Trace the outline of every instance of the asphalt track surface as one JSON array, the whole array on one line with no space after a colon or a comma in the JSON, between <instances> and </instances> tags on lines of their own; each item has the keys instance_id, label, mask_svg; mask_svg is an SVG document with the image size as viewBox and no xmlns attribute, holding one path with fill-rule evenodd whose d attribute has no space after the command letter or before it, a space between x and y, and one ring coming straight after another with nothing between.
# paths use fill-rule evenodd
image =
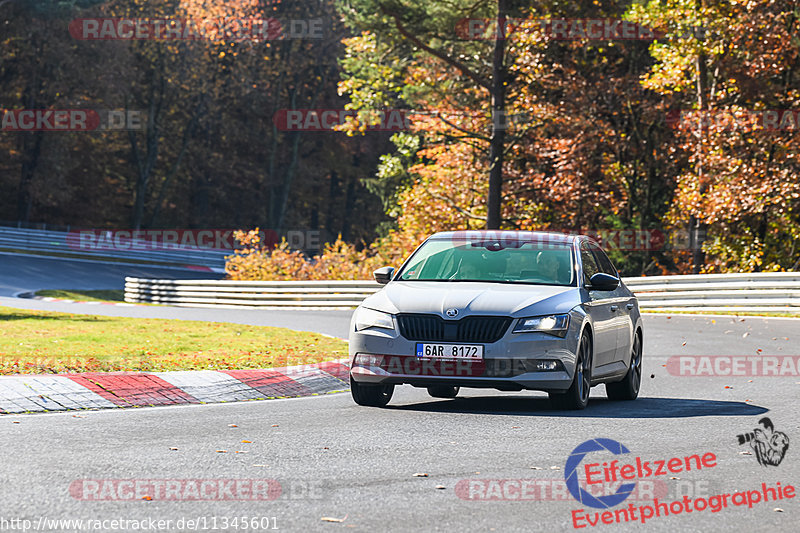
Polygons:
<instances>
[{"instance_id":1,"label":"asphalt track surface","mask_svg":"<svg viewBox=\"0 0 800 533\"><path fill-rule=\"evenodd\" d=\"M565 461L575 447L592 438L611 438L628 447L630 455L592 452L585 461L646 462L713 452L717 466L657 477L662 502L800 483L800 377L682 377L669 374L666 365L668 357L677 355L800 355L800 321L757 318L645 315L644 382L640 398L633 402L608 402L598 386L585 412L552 411L544 394L466 390L455 400L432 400L423 390L399 387L388 408L358 408L346 393L312 398L58 414L0 416L0 527L3 520L28 519L34 529L40 520L164 520L162 531L553 531L574 529L572 511L595 511L563 494ZM75 480L271 479L281 485L280 495L270 501L221 500L218 496L209 501L128 498L131 491L116 494L123 500L84 500L84 492L68 490ZM797 531L798 498L653 518L643 523L600 525L582 530L683 531ZM766 415L792 442L782 462L777 466L760 466L748 445L739 445L735 437L759 427L758 421ZM348 313L331 313L326 328L344 337ZM515 499L514 480L535 480L526 500ZM269 518L269 524L242 528L241 518ZM132 524L104 523L105 531L135 530ZM631 498L611 510L654 503ZM304 329L318 328L326 317L306 318ZM260 321L278 320L282 313L260 312ZM506 488L508 500L486 488ZM76 526L38 530L77 531ZM177 310L148 307L147 312ZM215 309L216 321L227 316Z\"/></svg>"},{"instance_id":2,"label":"asphalt track surface","mask_svg":"<svg viewBox=\"0 0 800 533\"><path fill-rule=\"evenodd\" d=\"M0 253L0 306L106 316L118 316L228 322L255 325L283 327L317 332L346 338L349 321L349 313L323 311L278 311L205 309L164 306L122 306L53 302L29 299L15 298L16 294L46 289L95 290L123 289L125 276L148 278L179 279L216 279L222 277L218 274L184 269L96 262L90 261Z\"/></svg>"},{"instance_id":3,"label":"asphalt track surface","mask_svg":"<svg viewBox=\"0 0 800 533\"><path fill-rule=\"evenodd\" d=\"M83 259L69 259L0 252L0 296L13 296L20 292L48 289L101 290L123 289L125 277L195 279L219 279L224 275L177 267L165 267L94 261Z\"/></svg>"}]
</instances>

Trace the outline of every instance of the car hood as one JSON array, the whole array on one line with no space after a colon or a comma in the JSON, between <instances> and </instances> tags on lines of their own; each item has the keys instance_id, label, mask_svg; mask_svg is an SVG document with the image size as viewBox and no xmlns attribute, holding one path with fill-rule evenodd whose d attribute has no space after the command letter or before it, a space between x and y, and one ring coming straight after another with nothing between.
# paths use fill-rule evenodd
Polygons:
<instances>
[{"instance_id":1,"label":"car hood","mask_svg":"<svg viewBox=\"0 0 800 533\"><path fill-rule=\"evenodd\" d=\"M565 313L580 303L578 287L574 287L473 282L393 281L380 290L363 301L362 306L394 314L401 313L431 313L446 317L445 310L453 308L458 309L458 318L469 315L498 315L520 317L542 314Z\"/></svg>"}]
</instances>

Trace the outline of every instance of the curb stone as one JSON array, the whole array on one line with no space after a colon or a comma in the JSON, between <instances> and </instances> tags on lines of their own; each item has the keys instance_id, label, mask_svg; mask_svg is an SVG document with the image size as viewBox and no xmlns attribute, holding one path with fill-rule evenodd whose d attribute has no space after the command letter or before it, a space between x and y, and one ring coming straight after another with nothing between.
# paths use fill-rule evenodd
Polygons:
<instances>
[{"instance_id":1,"label":"curb stone","mask_svg":"<svg viewBox=\"0 0 800 533\"><path fill-rule=\"evenodd\" d=\"M166 372L125 372L29 375L0 376L0 415L24 413L210 403L236 402L250 400L311 396L349 389L349 368L347 358L315 364L266 369L182 371Z\"/></svg>"}]
</instances>

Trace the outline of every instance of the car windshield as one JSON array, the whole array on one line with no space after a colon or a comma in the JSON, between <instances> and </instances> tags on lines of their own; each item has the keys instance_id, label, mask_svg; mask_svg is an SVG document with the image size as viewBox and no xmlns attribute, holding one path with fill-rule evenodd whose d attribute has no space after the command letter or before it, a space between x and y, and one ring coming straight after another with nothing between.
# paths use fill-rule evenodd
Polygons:
<instances>
[{"instance_id":1,"label":"car windshield","mask_svg":"<svg viewBox=\"0 0 800 533\"><path fill-rule=\"evenodd\" d=\"M512 246L505 246L496 241L478 242L457 242L441 239L432 239L425 242L413 255L399 276L400 280L435 281L472 281L573 286L574 273L571 246L567 243L540 243L532 242L518 243Z\"/></svg>"}]
</instances>

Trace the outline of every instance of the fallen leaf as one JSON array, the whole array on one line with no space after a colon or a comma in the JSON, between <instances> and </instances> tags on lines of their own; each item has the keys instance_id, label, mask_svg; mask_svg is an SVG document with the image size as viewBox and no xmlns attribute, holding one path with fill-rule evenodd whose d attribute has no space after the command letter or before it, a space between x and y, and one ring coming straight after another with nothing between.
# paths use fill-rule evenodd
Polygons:
<instances>
[{"instance_id":1,"label":"fallen leaf","mask_svg":"<svg viewBox=\"0 0 800 533\"><path fill-rule=\"evenodd\" d=\"M179 449L176 447L170 447L169 450L176 451Z\"/></svg>"},{"instance_id":2,"label":"fallen leaf","mask_svg":"<svg viewBox=\"0 0 800 533\"><path fill-rule=\"evenodd\" d=\"M324 517L326 516L321 517L321 521L332 522L340 523L345 521L344 520L348 517L347 516L346 514L344 518Z\"/></svg>"},{"instance_id":3,"label":"fallen leaf","mask_svg":"<svg viewBox=\"0 0 800 533\"><path fill-rule=\"evenodd\" d=\"M250 452L246 451L237 450L237 451L234 452L238 454L240 453L245 454Z\"/></svg>"},{"instance_id":4,"label":"fallen leaf","mask_svg":"<svg viewBox=\"0 0 800 533\"><path fill-rule=\"evenodd\" d=\"M725 386L724 389L731 389L734 387L729 386Z\"/></svg>"},{"instance_id":5,"label":"fallen leaf","mask_svg":"<svg viewBox=\"0 0 800 533\"><path fill-rule=\"evenodd\" d=\"M274 424L270 427L279 427L279 426L278 424Z\"/></svg>"},{"instance_id":6,"label":"fallen leaf","mask_svg":"<svg viewBox=\"0 0 800 533\"><path fill-rule=\"evenodd\" d=\"M241 443L252 443L252 441L246 440L242 440Z\"/></svg>"},{"instance_id":7,"label":"fallen leaf","mask_svg":"<svg viewBox=\"0 0 800 533\"><path fill-rule=\"evenodd\" d=\"M21 423L18 421L12 421L12 423L17 424Z\"/></svg>"},{"instance_id":8,"label":"fallen leaf","mask_svg":"<svg viewBox=\"0 0 800 533\"><path fill-rule=\"evenodd\" d=\"M140 498L143 500L151 501L152 499L152 497L147 495Z\"/></svg>"},{"instance_id":9,"label":"fallen leaf","mask_svg":"<svg viewBox=\"0 0 800 533\"><path fill-rule=\"evenodd\" d=\"M673 476L671 477L670 478L670 479L674 480L678 480L681 478Z\"/></svg>"},{"instance_id":10,"label":"fallen leaf","mask_svg":"<svg viewBox=\"0 0 800 533\"><path fill-rule=\"evenodd\" d=\"M671 316L668 316L665 318L670 319L671 319Z\"/></svg>"},{"instance_id":11,"label":"fallen leaf","mask_svg":"<svg viewBox=\"0 0 800 533\"><path fill-rule=\"evenodd\" d=\"M776 512L783 512L785 511L781 508L774 508L773 511Z\"/></svg>"},{"instance_id":12,"label":"fallen leaf","mask_svg":"<svg viewBox=\"0 0 800 533\"><path fill-rule=\"evenodd\" d=\"M752 383L754 381L752 380L748 380L749 383Z\"/></svg>"},{"instance_id":13,"label":"fallen leaf","mask_svg":"<svg viewBox=\"0 0 800 533\"><path fill-rule=\"evenodd\" d=\"M711 323L714 324L716 323L716 320L712 319Z\"/></svg>"},{"instance_id":14,"label":"fallen leaf","mask_svg":"<svg viewBox=\"0 0 800 533\"><path fill-rule=\"evenodd\" d=\"M216 450L216 453L227 453L227 450Z\"/></svg>"},{"instance_id":15,"label":"fallen leaf","mask_svg":"<svg viewBox=\"0 0 800 533\"><path fill-rule=\"evenodd\" d=\"M512 429L518 429L521 427L519 426L511 426Z\"/></svg>"},{"instance_id":16,"label":"fallen leaf","mask_svg":"<svg viewBox=\"0 0 800 533\"><path fill-rule=\"evenodd\" d=\"M685 346L687 343L684 341L682 344L682 346Z\"/></svg>"},{"instance_id":17,"label":"fallen leaf","mask_svg":"<svg viewBox=\"0 0 800 533\"><path fill-rule=\"evenodd\" d=\"M428 477L428 474L426 473L415 473L414 472L413 477Z\"/></svg>"},{"instance_id":18,"label":"fallen leaf","mask_svg":"<svg viewBox=\"0 0 800 533\"><path fill-rule=\"evenodd\" d=\"M78 415L76 414L71 416L74 418L85 418L85 416L83 415Z\"/></svg>"},{"instance_id":19,"label":"fallen leaf","mask_svg":"<svg viewBox=\"0 0 800 533\"><path fill-rule=\"evenodd\" d=\"M229 424L228 427L239 427L235 424Z\"/></svg>"},{"instance_id":20,"label":"fallen leaf","mask_svg":"<svg viewBox=\"0 0 800 533\"><path fill-rule=\"evenodd\" d=\"M442 485L436 485L435 488L439 490L446 489L446 487Z\"/></svg>"}]
</instances>

